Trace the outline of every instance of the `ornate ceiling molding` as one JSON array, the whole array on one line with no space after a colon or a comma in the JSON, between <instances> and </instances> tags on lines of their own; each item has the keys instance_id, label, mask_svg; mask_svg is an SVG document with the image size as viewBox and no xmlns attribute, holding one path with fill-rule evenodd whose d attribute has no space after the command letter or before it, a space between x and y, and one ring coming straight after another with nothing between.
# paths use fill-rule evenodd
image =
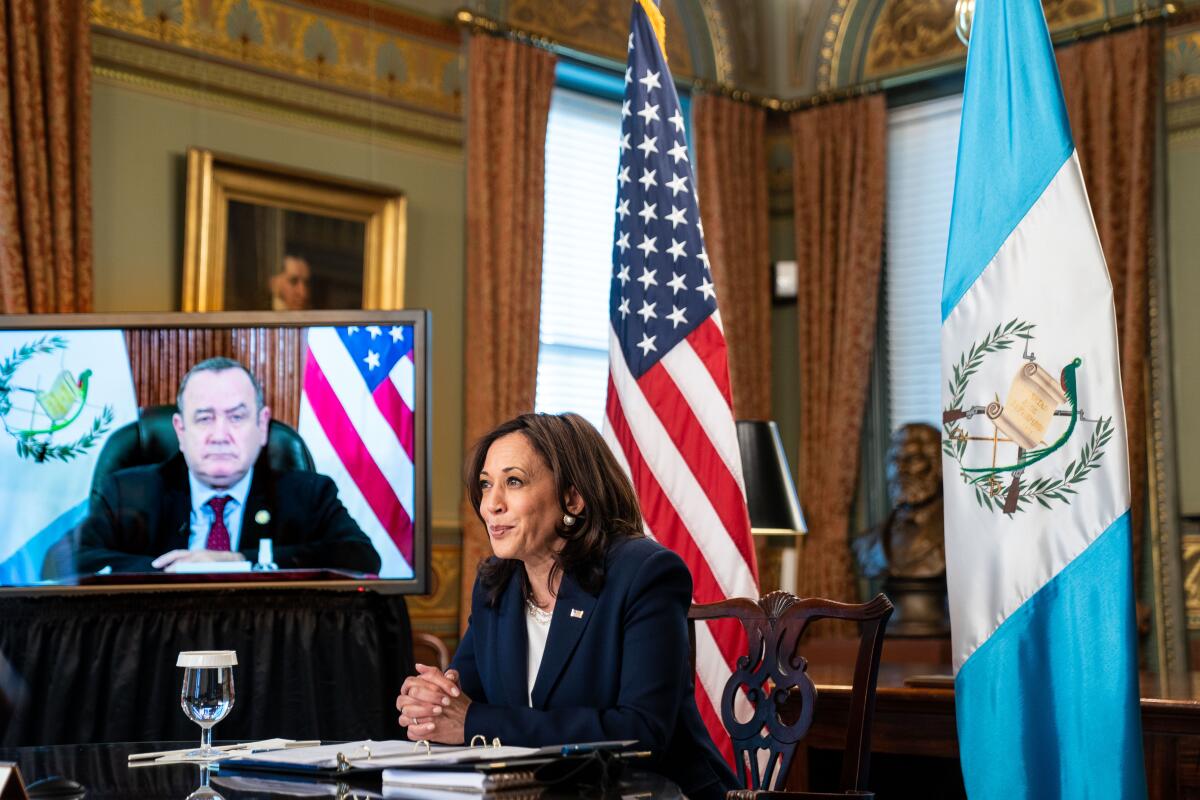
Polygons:
<instances>
[{"instance_id":1,"label":"ornate ceiling molding","mask_svg":"<svg viewBox=\"0 0 1200 800\"><path fill-rule=\"evenodd\" d=\"M1187 30L1189 31L1174 32L1165 39L1165 73L1164 78L1165 98L1168 103L1177 103L1200 96L1200 30Z\"/></svg>"},{"instance_id":2,"label":"ornate ceiling molding","mask_svg":"<svg viewBox=\"0 0 1200 800\"><path fill-rule=\"evenodd\" d=\"M829 15L817 62L818 89L822 91L919 71L963 59L966 51L954 32L954 0L885 0L881 3L861 0L835 0ZM1051 31L1056 33L1114 18L1135 10L1133 5L1149 10L1140 0L1044 0L1043 5Z\"/></svg>"},{"instance_id":3,"label":"ornate ceiling molding","mask_svg":"<svg viewBox=\"0 0 1200 800\"><path fill-rule=\"evenodd\" d=\"M716 83L727 84L734 81L735 69L729 39L729 30L718 0L700 0L700 5L707 28L712 49Z\"/></svg>"},{"instance_id":4,"label":"ornate ceiling molding","mask_svg":"<svg viewBox=\"0 0 1200 800\"><path fill-rule=\"evenodd\" d=\"M550 4L543 0L508 0L504 21L513 27L548 38L566 47L601 56L623 64L627 55L626 44L629 34L629 3L624 0L558 0ZM695 76L694 63L676 0L663 0L661 7L666 21L666 49L672 75L676 78Z\"/></svg>"}]
</instances>

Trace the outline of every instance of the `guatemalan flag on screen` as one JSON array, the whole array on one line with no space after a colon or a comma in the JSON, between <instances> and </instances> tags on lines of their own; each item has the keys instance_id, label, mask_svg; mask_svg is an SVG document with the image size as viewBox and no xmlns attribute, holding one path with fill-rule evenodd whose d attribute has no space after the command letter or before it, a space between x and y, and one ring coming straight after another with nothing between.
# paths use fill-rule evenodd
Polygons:
<instances>
[{"instance_id":1,"label":"guatemalan flag on screen","mask_svg":"<svg viewBox=\"0 0 1200 800\"><path fill-rule=\"evenodd\" d=\"M412 578L414 479L413 458L414 436L413 404L414 398L413 329L412 325L309 328L298 429L313 454L317 471L331 477L338 486L342 502L372 542L381 558L380 576L391 578Z\"/></svg>"},{"instance_id":2,"label":"guatemalan flag on screen","mask_svg":"<svg viewBox=\"0 0 1200 800\"><path fill-rule=\"evenodd\" d=\"M954 198L942 300L943 428L945 523L959 743L965 785L970 798L1137 798L1146 796L1138 699L1126 437L1112 290L1071 134L1042 7L1038 0L977 0L968 56Z\"/></svg>"},{"instance_id":3,"label":"guatemalan flag on screen","mask_svg":"<svg viewBox=\"0 0 1200 800\"><path fill-rule=\"evenodd\" d=\"M0 331L0 510L0 585L24 585L40 581L47 551L74 528L86 515L93 469L108 437L120 427L137 419L138 409L124 333L117 330Z\"/></svg>"}]
</instances>

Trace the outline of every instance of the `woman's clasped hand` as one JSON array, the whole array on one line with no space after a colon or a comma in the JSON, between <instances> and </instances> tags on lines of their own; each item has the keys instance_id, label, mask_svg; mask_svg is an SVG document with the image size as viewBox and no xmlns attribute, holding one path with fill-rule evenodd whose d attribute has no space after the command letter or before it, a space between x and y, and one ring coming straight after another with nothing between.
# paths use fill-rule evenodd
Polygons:
<instances>
[{"instance_id":1,"label":"woman's clasped hand","mask_svg":"<svg viewBox=\"0 0 1200 800\"><path fill-rule=\"evenodd\" d=\"M460 690L458 673L452 669L443 672L436 667L416 664L417 675L406 678L396 702L397 709L400 713L399 724L407 728L408 739L416 741L421 740L449 744L461 744L464 740L464 727L467 709L472 701Z\"/></svg>"}]
</instances>

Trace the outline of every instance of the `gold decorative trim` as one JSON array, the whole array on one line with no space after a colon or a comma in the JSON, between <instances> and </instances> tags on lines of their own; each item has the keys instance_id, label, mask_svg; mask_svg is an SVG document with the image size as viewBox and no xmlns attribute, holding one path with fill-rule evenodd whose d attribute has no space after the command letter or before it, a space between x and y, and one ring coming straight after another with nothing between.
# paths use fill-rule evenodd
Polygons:
<instances>
[{"instance_id":1,"label":"gold decorative trim","mask_svg":"<svg viewBox=\"0 0 1200 800\"><path fill-rule=\"evenodd\" d=\"M1166 105L1166 127L1172 136L1179 131L1187 129L1200 127L1200 99L1177 102Z\"/></svg>"},{"instance_id":2,"label":"gold decorative trim","mask_svg":"<svg viewBox=\"0 0 1200 800\"><path fill-rule=\"evenodd\" d=\"M722 11L717 5L716 0L701 0L700 6L709 34L709 39L712 46L716 82L722 84L730 82L733 76L734 70L730 54L729 33Z\"/></svg>"},{"instance_id":3,"label":"gold decorative trim","mask_svg":"<svg viewBox=\"0 0 1200 800\"><path fill-rule=\"evenodd\" d=\"M963 59L966 47L959 41L955 31L954 0L888 0L873 24L869 37L858 37L859 41L868 41L866 56L862 61L862 76L868 78L903 72L941 62ZM1105 18L1106 10L1103 0L1046 0L1043 4L1048 27L1055 31ZM860 63L856 53L855 64Z\"/></svg>"},{"instance_id":4,"label":"gold decorative trim","mask_svg":"<svg viewBox=\"0 0 1200 800\"><path fill-rule=\"evenodd\" d=\"M1165 66L1164 89L1166 103L1175 103L1200 96L1200 30L1193 30L1168 36L1165 43Z\"/></svg>"},{"instance_id":5,"label":"gold decorative trim","mask_svg":"<svg viewBox=\"0 0 1200 800\"><path fill-rule=\"evenodd\" d=\"M410 595L406 601L413 628L434 633L445 639L456 639L458 635L458 613L461 560L461 547L457 545L442 545L434 544L431 553L431 571L429 592L424 595Z\"/></svg>"},{"instance_id":6,"label":"gold decorative trim","mask_svg":"<svg viewBox=\"0 0 1200 800\"><path fill-rule=\"evenodd\" d=\"M403 103L455 117L462 117L461 65L458 46L393 33L369 22L348 19L326 12L300 8L281 0L229 0L207 3L179 2L153 17L146 16L144 3L125 0L91 0L90 10L93 29L125 35L162 48L175 49L301 81L311 82L335 90L351 91L387 101Z\"/></svg>"},{"instance_id":7,"label":"gold decorative trim","mask_svg":"<svg viewBox=\"0 0 1200 800\"><path fill-rule=\"evenodd\" d=\"M292 0L293 3L345 17L355 17L377 27L381 26L422 39L447 42L456 47L460 40L455 27L449 22L399 8L397 4L385 5L377 0Z\"/></svg>"},{"instance_id":8,"label":"gold decorative trim","mask_svg":"<svg viewBox=\"0 0 1200 800\"><path fill-rule=\"evenodd\" d=\"M423 139L455 147L440 149L460 155L464 124L460 119L425 113L343 92L295 82L236 66L204 61L192 54L160 48L97 30L92 35L93 76L181 100L244 112L249 111L269 119L340 132L349 132L395 143Z\"/></svg>"},{"instance_id":9,"label":"gold decorative trim","mask_svg":"<svg viewBox=\"0 0 1200 800\"><path fill-rule=\"evenodd\" d=\"M1195 142L1200 142L1200 127L1189 127L1178 130L1173 130L1169 133L1167 138L1169 143L1173 145L1183 143L1191 144Z\"/></svg>"},{"instance_id":10,"label":"gold decorative trim","mask_svg":"<svg viewBox=\"0 0 1200 800\"><path fill-rule=\"evenodd\" d=\"M495 34L510 36L553 51L589 54L623 66L627 56L626 45L629 29L628 4L601 2L548 3L543 0L506 0L503 19L493 19L469 9L460 9L456 18L460 25L466 25ZM694 65L686 34L676 2L664 2L659 6L666 21L666 54L670 64L672 76L677 80L694 77Z\"/></svg>"},{"instance_id":11,"label":"gold decorative trim","mask_svg":"<svg viewBox=\"0 0 1200 800\"><path fill-rule=\"evenodd\" d=\"M1200 535L1187 535L1182 537L1182 556L1187 623L1189 630L1200 630Z\"/></svg>"},{"instance_id":12,"label":"gold decorative trim","mask_svg":"<svg viewBox=\"0 0 1200 800\"><path fill-rule=\"evenodd\" d=\"M1189 697L1188 647L1182 585L1180 536L1178 510L1178 484L1171 365L1171 351L1166 248L1165 243L1166 216L1165 185L1155 190L1148 270L1148 378L1145 389L1147 413L1143 421L1147 432L1148 498L1153 600L1159 689L1162 696L1172 698ZM1166 150L1160 137L1157 150L1161 154Z\"/></svg>"},{"instance_id":13,"label":"gold decorative trim","mask_svg":"<svg viewBox=\"0 0 1200 800\"><path fill-rule=\"evenodd\" d=\"M954 33L954 0L886 0L883 5L852 0L835 0L818 46L816 83L818 92L825 93L839 86L839 74L853 81L891 80L916 74L927 78L934 69L955 69L962 63L965 51ZM1103 0L1045 0L1044 8L1055 42L1089 36L1176 13L1177 7L1169 4L1159 8L1142 8L1131 13L1115 15Z\"/></svg>"},{"instance_id":14,"label":"gold decorative trim","mask_svg":"<svg viewBox=\"0 0 1200 800\"><path fill-rule=\"evenodd\" d=\"M871 29L869 37L858 37L868 42L862 69L863 77L869 77L899 72L929 63L963 57L966 49L955 33L954 0L891 0L885 4Z\"/></svg>"},{"instance_id":15,"label":"gold decorative trim","mask_svg":"<svg viewBox=\"0 0 1200 800\"><path fill-rule=\"evenodd\" d=\"M841 54L844 46L847 26L846 21L852 16L856 3L852 0L837 0L836 9L830 13L820 44L817 83L819 91L827 91L833 87L835 77L833 71L835 65L841 63Z\"/></svg>"}]
</instances>

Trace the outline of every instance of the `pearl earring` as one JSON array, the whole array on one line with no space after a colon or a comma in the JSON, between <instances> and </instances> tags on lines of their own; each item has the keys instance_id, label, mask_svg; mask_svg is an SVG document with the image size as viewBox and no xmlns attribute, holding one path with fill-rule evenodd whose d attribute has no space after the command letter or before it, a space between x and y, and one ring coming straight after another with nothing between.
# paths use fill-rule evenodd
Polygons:
<instances>
[{"instance_id":1,"label":"pearl earring","mask_svg":"<svg viewBox=\"0 0 1200 800\"><path fill-rule=\"evenodd\" d=\"M568 513L565 513L562 519L563 525L568 528L573 527L577 521L576 517Z\"/></svg>"}]
</instances>

